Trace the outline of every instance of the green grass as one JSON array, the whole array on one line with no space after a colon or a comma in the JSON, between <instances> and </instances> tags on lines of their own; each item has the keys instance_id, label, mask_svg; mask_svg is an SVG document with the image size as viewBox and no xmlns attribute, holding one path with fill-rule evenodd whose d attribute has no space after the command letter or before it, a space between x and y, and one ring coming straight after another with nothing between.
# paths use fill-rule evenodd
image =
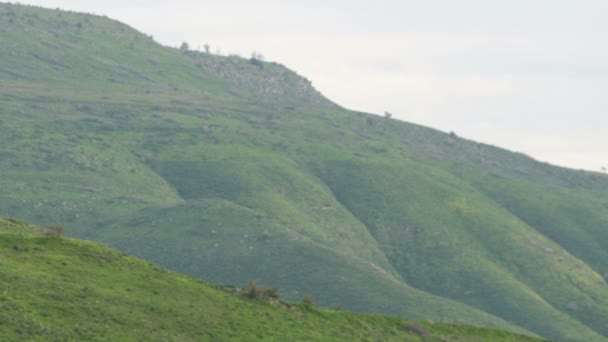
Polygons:
<instances>
[{"instance_id":1,"label":"green grass","mask_svg":"<svg viewBox=\"0 0 608 342\"><path fill-rule=\"evenodd\" d=\"M456 178L438 174L429 177L414 164L406 168L388 164L336 162L329 169L333 172L324 177L340 201L361 219L383 245L389 259L407 281L415 287L479 307L535 331L548 331L550 335L569 334L569 326L579 326L583 332L585 328L574 317L578 317L603 332L608 301L601 299L607 285L599 274L552 241L535 231L503 208L487 200L485 196Z\"/></svg>"},{"instance_id":2,"label":"green grass","mask_svg":"<svg viewBox=\"0 0 608 342\"><path fill-rule=\"evenodd\" d=\"M0 64L0 214L43 225L64 224L69 236L92 239L171 269L220 284L243 284L252 279L281 288L285 298L296 300L311 292L322 306L340 304L348 309L535 333L559 340L606 341L608 314L608 227L607 176L597 173L565 169L537 162L525 156L417 125L342 109L324 98L303 78L276 63L252 64L249 60L162 47L146 35L108 18L29 7L0 4Z\"/></svg>"},{"instance_id":3,"label":"green grass","mask_svg":"<svg viewBox=\"0 0 608 342\"><path fill-rule=\"evenodd\" d=\"M0 338L4 341L77 341L129 341L134 340L157 341L346 341L419 341L422 333L427 341L540 341L534 338L499 331L439 323L406 321L399 318L319 309L277 301L270 302L247 299L203 282L178 274L91 242L64 238L16 235L15 227L27 227L15 221L0 219L0 308Z\"/></svg>"},{"instance_id":4,"label":"green grass","mask_svg":"<svg viewBox=\"0 0 608 342\"><path fill-rule=\"evenodd\" d=\"M0 234L9 234L23 236L35 236L40 234L41 230L40 228L20 222L20 221L10 218L6 218L0 217Z\"/></svg>"}]
</instances>

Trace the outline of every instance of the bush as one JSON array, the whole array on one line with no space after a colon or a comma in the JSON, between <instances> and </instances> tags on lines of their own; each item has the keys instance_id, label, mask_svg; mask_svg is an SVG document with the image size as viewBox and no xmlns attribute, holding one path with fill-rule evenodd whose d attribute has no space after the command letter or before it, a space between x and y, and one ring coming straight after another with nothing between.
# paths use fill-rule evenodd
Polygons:
<instances>
[{"instance_id":1,"label":"bush","mask_svg":"<svg viewBox=\"0 0 608 342\"><path fill-rule=\"evenodd\" d=\"M424 340L425 340L431 335L424 328L417 324L412 322L403 322L402 327L406 332L411 333L417 334L419 336Z\"/></svg>"},{"instance_id":2,"label":"bush","mask_svg":"<svg viewBox=\"0 0 608 342\"><path fill-rule=\"evenodd\" d=\"M251 58L249 60L250 63L260 68L263 68L264 65L263 60L264 62L264 58L261 54L254 51L252 54Z\"/></svg>"},{"instance_id":3,"label":"bush","mask_svg":"<svg viewBox=\"0 0 608 342\"><path fill-rule=\"evenodd\" d=\"M251 281L245 289L244 294L247 297L253 299L260 300L279 299L280 297L278 289L276 288L261 286L257 285L255 281Z\"/></svg>"},{"instance_id":4,"label":"bush","mask_svg":"<svg viewBox=\"0 0 608 342\"><path fill-rule=\"evenodd\" d=\"M45 227L42 231L42 235L44 236L53 237L63 237L65 234L65 229L62 225L52 224L54 225L49 225Z\"/></svg>"},{"instance_id":5,"label":"bush","mask_svg":"<svg viewBox=\"0 0 608 342\"><path fill-rule=\"evenodd\" d=\"M305 294L302 299L302 303L306 308L310 308L314 307L316 302L313 296L309 294Z\"/></svg>"}]
</instances>

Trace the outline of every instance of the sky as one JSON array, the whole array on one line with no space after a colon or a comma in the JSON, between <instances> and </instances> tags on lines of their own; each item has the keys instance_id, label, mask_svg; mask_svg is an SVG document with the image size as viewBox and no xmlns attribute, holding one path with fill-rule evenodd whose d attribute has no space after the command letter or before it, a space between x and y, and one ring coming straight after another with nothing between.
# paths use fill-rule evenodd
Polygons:
<instances>
[{"instance_id":1,"label":"sky","mask_svg":"<svg viewBox=\"0 0 608 342\"><path fill-rule=\"evenodd\" d=\"M268 60L281 63L311 80L314 86L328 98L346 108L378 114L388 111L396 118L457 134L462 137L524 153L538 160L572 168L599 171L608 165L608 24L608 1L602 0L429 0L425 1L397 0L316 0L300 1L256 0L191 1L125 0L86 1L78 0L26 0L21 3L106 15L153 36L160 43L175 47L186 41L193 49L209 44L213 52L250 56L255 50Z\"/></svg>"}]
</instances>

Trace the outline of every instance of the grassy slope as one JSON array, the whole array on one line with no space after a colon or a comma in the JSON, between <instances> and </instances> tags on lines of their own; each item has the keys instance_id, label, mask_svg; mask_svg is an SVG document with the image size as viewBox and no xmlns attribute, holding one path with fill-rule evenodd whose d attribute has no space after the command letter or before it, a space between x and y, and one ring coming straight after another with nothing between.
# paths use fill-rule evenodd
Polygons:
<instances>
[{"instance_id":1,"label":"grassy slope","mask_svg":"<svg viewBox=\"0 0 608 342\"><path fill-rule=\"evenodd\" d=\"M239 297L194 279L172 272L93 243L78 240L35 236L35 228L13 221L0 218L0 338L4 341L31 340L58 341L79 340L214 341L253 341L257 340L296 341L420 341L418 334L405 328L406 324L423 330L428 334L427 341L488 341L536 341L536 339L503 332L463 326L422 322L407 322L395 317L313 309L287 304L260 302Z\"/></svg>"},{"instance_id":2,"label":"grassy slope","mask_svg":"<svg viewBox=\"0 0 608 342\"><path fill-rule=\"evenodd\" d=\"M504 209L489 202L475 190L461 184L455 189L459 180L436 174L431 177L418 173L415 166L396 168L394 164L367 165L334 162L328 169L333 172L325 178L341 201L361 218L372 230L379 241L383 241L386 253L407 281L414 286L485 309L534 330L544 330L554 335L568 334L568 326L584 327L567 313L576 311L598 329L603 329L606 303L602 296L605 291L605 281L588 266L573 257L565 250L530 228ZM497 222L501 222L497 229L486 229ZM576 303L576 308L570 308L571 303ZM570 288L576 283L576 291Z\"/></svg>"},{"instance_id":3,"label":"grassy slope","mask_svg":"<svg viewBox=\"0 0 608 342\"><path fill-rule=\"evenodd\" d=\"M93 238L176 270L216 282L241 284L253 278L281 287L288 298L296 299L305 291L314 294L322 304L340 303L348 308L517 329L492 315L552 338L580 340L605 340L608 316L607 259L608 206L604 201L608 179L598 174L556 168L522 156L415 125L346 111L327 102L301 79L279 65L267 63L261 68L242 59L181 52L156 45L151 39L119 23L92 16L4 5L0 7L0 43L11 48L0 50L0 212L40 223L61 222L76 236ZM456 304L445 297L470 305Z\"/></svg>"}]
</instances>

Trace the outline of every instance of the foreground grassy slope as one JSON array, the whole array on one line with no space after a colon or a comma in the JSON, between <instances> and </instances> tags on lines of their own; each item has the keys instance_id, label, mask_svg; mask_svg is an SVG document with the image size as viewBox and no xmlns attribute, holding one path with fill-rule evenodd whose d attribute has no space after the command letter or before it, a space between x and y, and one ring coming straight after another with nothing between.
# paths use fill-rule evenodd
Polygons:
<instances>
[{"instance_id":1,"label":"foreground grassy slope","mask_svg":"<svg viewBox=\"0 0 608 342\"><path fill-rule=\"evenodd\" d=\"M0 49L0 213L42 224L62 223L73 236L95 239L167 267L218 283L242 284L252 279L280 287L287 298L299 299L303 292L313 293L322 305L342 304L345 308L535 332L558 340L605 341L608 304L607 284L608 177L595 173L570 170L539 163L527 157L412 124L344 110L324 99L307 81L279 65L166 48L121 23L94 16L0 4L0 43L11 48Z\"/></svg>"},{"instance_id":2,"label":"foreground grassy slope","mask_svg":"<svg viewBox=\"0 0 608 342\"><path fill-rule=\"evenodd\" d=\"M426 341L537 341L533 338L499 331L462 326L423 322L410 322L394 317L322 310L277 302L260 302L237 296L197 280L169 271L90 242L60 238L35 236L33 227L10 220L0 219L0 289L3 293L0 297L0 337L3 341L34 340L56 341L85 340L207 341L253 341L257 340L296 341L306 340L317 341L420 341L423 334Z\"/></svg>"}]
</instances>

